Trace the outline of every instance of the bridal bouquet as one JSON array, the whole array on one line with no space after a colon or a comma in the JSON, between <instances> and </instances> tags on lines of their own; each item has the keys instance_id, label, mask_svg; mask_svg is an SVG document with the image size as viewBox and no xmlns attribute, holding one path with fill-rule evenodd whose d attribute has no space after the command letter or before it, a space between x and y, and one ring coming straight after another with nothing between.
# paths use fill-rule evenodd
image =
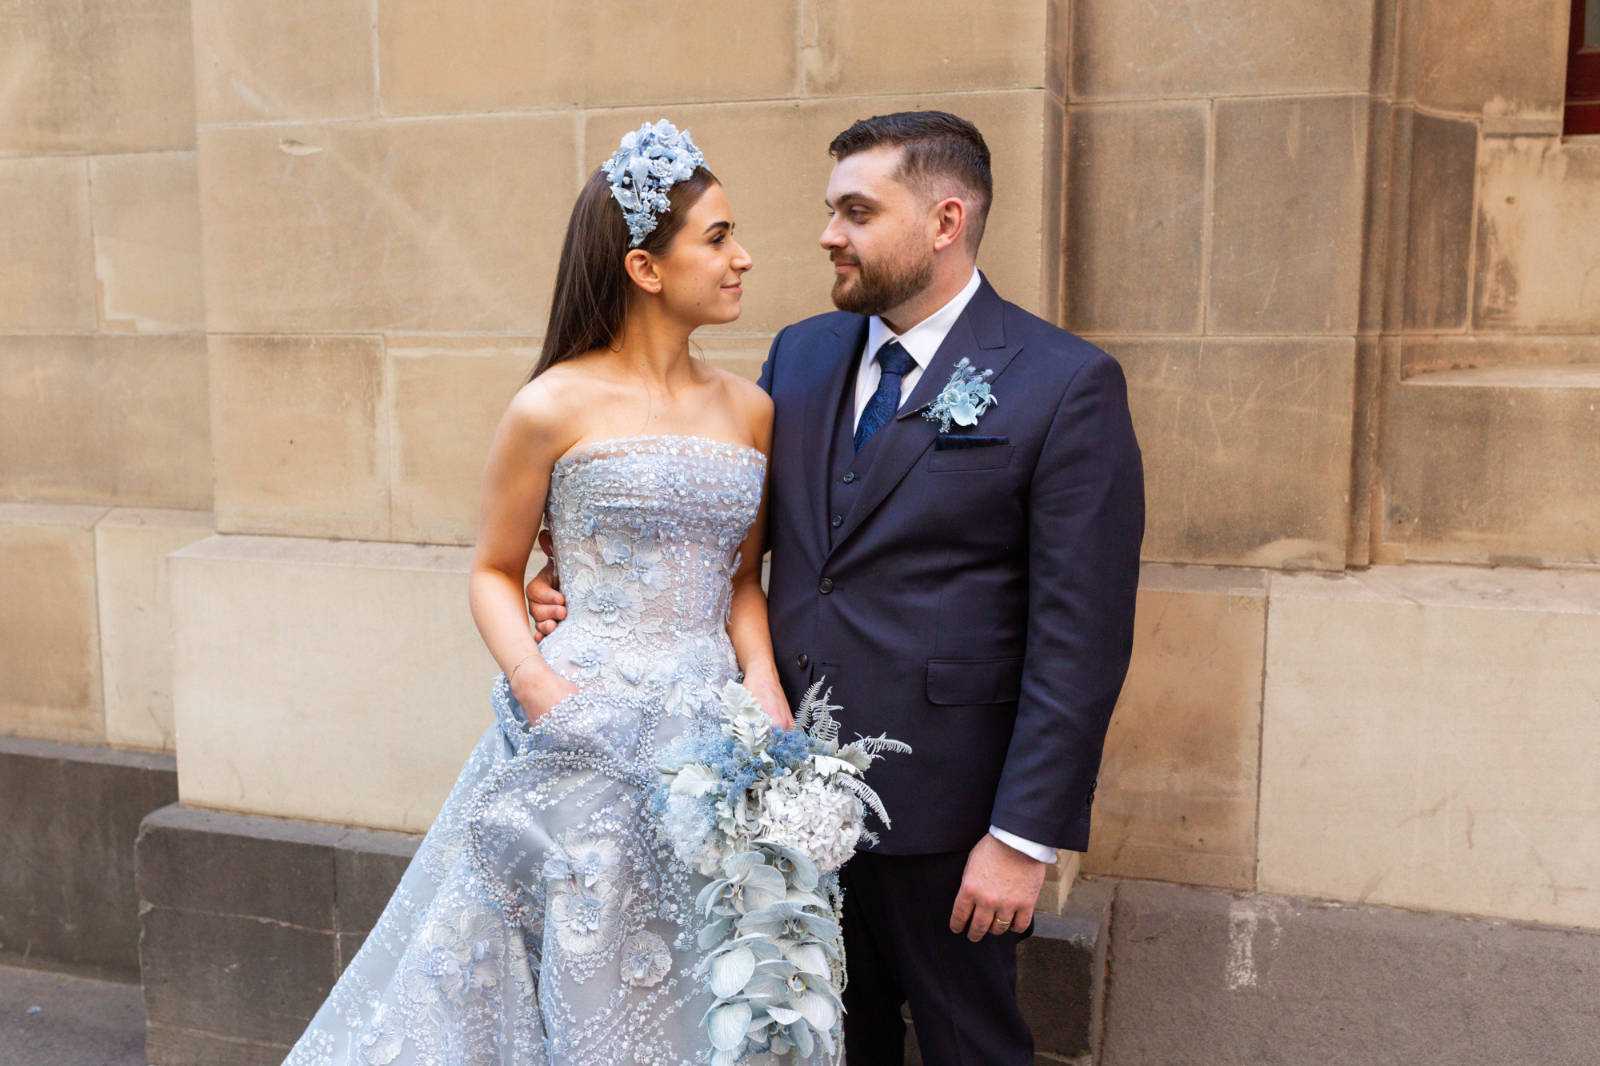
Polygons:
<instances>
[{"instance_id":1,"label":"bridal bouquet","mask_svg":"<svg viewBox=\"0 0 1600 1066\"><path fill-rule=\"evenodd\" d=\"M652 800L668 841L681 860L711 880L699 895L701 970L715 999L704 1020L715 1052L712 1066L733 1066L748 1050L812 1055L817 1043L831 1056L839 1055L844 964L841 925L842 892L836 874L861 840L877 840L863 824L868 809L887 827L888 813L861 775L884 752L910 753L906 744L880 735L840 746L838 724L819 682L809 689L797 710L795 730L775 730L753 695L738 682L730 682L718 692L724 718L719 729L686 734L663 751L662 780Z\"/></svg>"}]
</instances>

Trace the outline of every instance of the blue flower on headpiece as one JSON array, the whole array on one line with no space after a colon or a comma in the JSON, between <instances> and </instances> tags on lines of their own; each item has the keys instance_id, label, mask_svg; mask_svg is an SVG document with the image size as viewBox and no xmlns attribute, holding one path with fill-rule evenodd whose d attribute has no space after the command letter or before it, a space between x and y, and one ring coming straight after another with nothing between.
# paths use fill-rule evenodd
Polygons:
<instances>
[{"instance_id":1,"label":"blue flower on headpiece","mask_svg":"<svg viewBox=\"0 0 1600 1066\"><path fill-rule=\"evenodd\" d=\"M621 208L630 232L630 248L638 248L658 224L658 216L671 210L668 193L673 185L692 176L696 168L706 165L704 157L686 130L680 132L669 120L662 119L655 123L645 123L637 130L625 134L617 151L602 167L609 179L611 194Z\"/></svg>"}]
</instances>

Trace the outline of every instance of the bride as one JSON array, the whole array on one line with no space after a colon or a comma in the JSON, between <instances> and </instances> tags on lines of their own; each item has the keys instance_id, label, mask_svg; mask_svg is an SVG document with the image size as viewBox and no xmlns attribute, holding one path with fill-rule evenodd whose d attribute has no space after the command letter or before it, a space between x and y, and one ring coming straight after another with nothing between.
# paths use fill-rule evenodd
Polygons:
<instances>
[{"instance_id":1,"label":"bride","mask_svg":"<svg viewBox=\"0 0 1600 1066\"><path fill-rule=\"evenodd\" d=\"M758 386L691 358L687 340L698 326L737 319L750 257L736 239L729 200L689 136L663 121L627 135L613 158L589 177L570 216L541 358L501 421L489 454L469 595L473 619L501 669L491 692L494 721L478 743L375 928L287 1059L287 1064L500 1064L504 1066L676 1066L713 1061L703 1019L714 999L697 972L695 897L705 883L660 840L647 797L658 778L656 752L686 730L718 716L714 690L739 675L777 726L794 724L774 664L760 574L772 402ZM566 621L539 648L528 627L521 582L543 515L553 536L569 606Z\"/></svg>"}]
</instances>

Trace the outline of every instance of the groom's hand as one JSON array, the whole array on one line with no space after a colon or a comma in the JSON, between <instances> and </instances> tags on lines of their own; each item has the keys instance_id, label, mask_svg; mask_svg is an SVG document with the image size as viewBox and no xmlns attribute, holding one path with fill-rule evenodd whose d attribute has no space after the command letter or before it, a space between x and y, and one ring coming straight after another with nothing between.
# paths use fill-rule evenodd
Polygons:
<instances>
[{"instance_id":1,"label":"groom's hand","mask_svg":"<svg viewBox=\"0 0 1600 1066\"><path fill-rule=\"evenodd\" d=\"M969 854L960 888L950 918L950 930L976 943L989 933L1024 932L1030 925L1047 869L1047 865L1017 850L986 833Z\"/></svg>"},{"instance_id":2,"label":"groom's hand","mask_svg":"<svg viewBox=\"0 0 1600 1066\"><path fill-rule=\"evenodd\" d=\"M549 560L545 566L527 585L525 591L529 614L535 624L533 632L534 638L538 643L555 630L558 623L566 617L565 597L558 591L559 579L556 573L553 544L549 530L542 530L538 538L541 549Z\"/></svg>"}]
</instances>

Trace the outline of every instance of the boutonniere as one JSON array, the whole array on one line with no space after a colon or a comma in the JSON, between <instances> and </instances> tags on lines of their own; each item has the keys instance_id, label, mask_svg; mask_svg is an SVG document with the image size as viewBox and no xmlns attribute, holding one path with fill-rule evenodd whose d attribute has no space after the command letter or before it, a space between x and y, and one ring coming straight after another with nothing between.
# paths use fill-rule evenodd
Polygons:
<instances>
[{"instance_id":1,"label":"boutonniere","mask_svg":"<svg viewBox=\"0 0 1600 1066\"><path fill-rule=\"evenodd\" d=\"M964 356L956 365L954 372L935 400L928 404L923 411L923 418L938 424L940 433L948 433L952 424L968 427L976 425L979 418L998 401L993 395L988 380L995 372L991 369L977 370Z\"/></svg>"}]
</instances>

